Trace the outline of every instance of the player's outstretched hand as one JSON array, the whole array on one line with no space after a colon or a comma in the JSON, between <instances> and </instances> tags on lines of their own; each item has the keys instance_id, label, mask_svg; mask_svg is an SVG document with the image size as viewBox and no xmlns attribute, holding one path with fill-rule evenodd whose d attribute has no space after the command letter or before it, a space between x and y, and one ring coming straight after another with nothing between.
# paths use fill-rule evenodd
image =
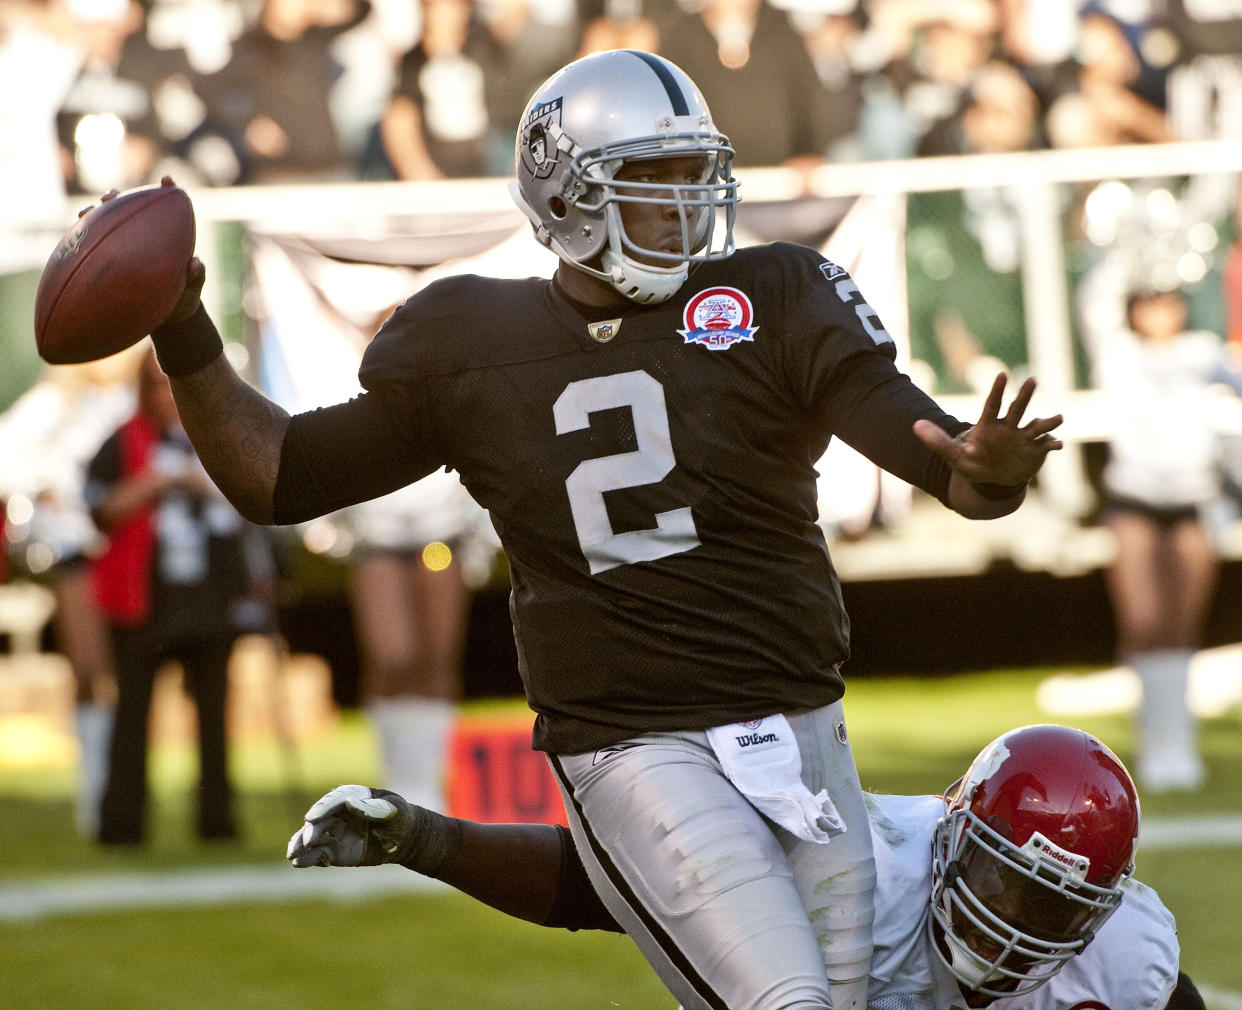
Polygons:
<instances>
[{"instance_id":1,"label":"player's outstretched hand","mask_svg":"<svg viewBox=\"0 0 1242 1010\"><path fill-rule=\"evenodd\" d=\"M1023 382L1004 415L1000 414L1007 377L1003 372L995 379L977 423L956 437L951 437L935 423L924 419L914 423L915 435L945 460L953 471L970 482L1008 486L1026 485L1038 472L1049 452L1063 448L1063 443L1049 434L1062 423L1062 415L1021 422L1035 389L1035 380L1029 377Z\"/></svg>"},{"instance_id":2,"label":"player's outstretched hand","mask_svg":"<svg viewBox=\"0 0 1242 1010\"><path fill-rule=\"evenodd\" d=\"M415 833L415 808L396 793L360 785L343 785L333 789L313 804L306 813L304 824L290 839L285 857L296 867L325 866L370 866L402 861Z\"/></svg>"}]
</instances>

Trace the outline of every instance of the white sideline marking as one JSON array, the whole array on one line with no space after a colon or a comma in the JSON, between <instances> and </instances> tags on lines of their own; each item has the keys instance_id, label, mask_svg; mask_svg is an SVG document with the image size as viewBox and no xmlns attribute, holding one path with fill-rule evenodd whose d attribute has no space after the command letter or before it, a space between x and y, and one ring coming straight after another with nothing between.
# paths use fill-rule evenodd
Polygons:
<instances>
[{"instance_id":1,"label":"white sideline marking","mask_svg":"<svg viewBox=\"0 0 1242 1010\"><path fill-rule=\"evenodd\" d=\"M446 892L449 886L400 867L384 866L361 869L298 869L281 865L270 867L248 867L121 874L101 874L72 878L48 878L0 887L0 922L21 922L101 912L160 907L201 906L322 899L350 902L402 894ZM1141 848L1242 844L1242 815L1154 820L1143 823ZM1242 993L1195 982L1210 1010L1242 1010Z\"/></svg>"},{"instance_id":2,"label":"white sideline marking","mask_svg":"<svg viewBox=\"0 0 1242 1010\"><path fill-rule=\"evenodd\" d=\"M0 921L24 921L97 912L156 907L220 905L229 903L272 902L325 898L344 902L405 893L430 893L448 889L447 885L394 865L355 869L298 869L282 865L270 867L247 867L122 874L101 874L70 878L48 878L0 887Z\"/></svg>"},{"instance_id":3,"label":"white sideline marking","mask_svg":"<svg viewBox=\"0 0 1242 1010\"><path fill-rule=\"evenodd\" d=\"M1196 986L1210 1010L1242 1010L1242 993L1235 992L1216 988L1209 985L1201 985L1196 982Z\"/></svg>"},{"instance_id":4,"label":"white sideline marking","mask_svg":"<svg viewBox=\"0 0 1242 1010\"><path fill-rule=\"evenodd\" d=\"M1195 817L1144 820L1141 825L1139 839L1139 852L1150 849L1164 849L1194 847L1210 847L1242 844L1242 815L1204 815Z\"/></svg>"},{"instance_id":5,"label":"white sideline marking","mask_svg":"<svg viewBox=\"0 0 1242 1010\"><path fill-rule=\"evenodd\" d=\"M406 893L432 893L449 890L448 885L397 866L348 869L336 868L295 869L282 863L268 867L200 868L187 870L45 878L0 886L0 922L13 922L127 909L323 899L345 902ZM1190 846L1242 845L1242 815L1147 820L1142 827L1139 851ZM1222 1009L1242 1010L1242 1002Z\"/></svg>"}]
</instances>

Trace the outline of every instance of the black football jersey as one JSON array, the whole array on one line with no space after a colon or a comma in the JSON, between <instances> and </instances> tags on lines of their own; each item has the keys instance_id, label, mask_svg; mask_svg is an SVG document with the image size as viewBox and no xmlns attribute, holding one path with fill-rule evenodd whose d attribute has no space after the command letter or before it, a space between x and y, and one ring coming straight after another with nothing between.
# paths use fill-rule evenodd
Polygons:
<instances>
[{"instance_id":1,"label":"black football jersey","mask_svg":"<svg viewBox=\"0 0 1242 1010\"><path fill-rule=\"evenodd\" d=\"M291 426L277 494L278 519L286 521L385 491L445 465L456 470L475 499L489 511L510 563L511 605L520 670L536 719L535 746L563 754L590 750L648 731L699 728L832 702L844 692L839 667L848 655L848 621L817 515L816 464L834 433L895 474L943 498L949 471L910 431L916 418L931 418L955 434L961 427L895 369L893 343L845 271L802 246L778 244L741 249L727 260L700 265L677 295L659 306L626 306L614 320L588 319L546 279L503 280L461 275L432 284L398 308L368 347L360 372L363 397ZM336 420L353 412L383 421L344 437Z\"/></svg>"}]
</instances>

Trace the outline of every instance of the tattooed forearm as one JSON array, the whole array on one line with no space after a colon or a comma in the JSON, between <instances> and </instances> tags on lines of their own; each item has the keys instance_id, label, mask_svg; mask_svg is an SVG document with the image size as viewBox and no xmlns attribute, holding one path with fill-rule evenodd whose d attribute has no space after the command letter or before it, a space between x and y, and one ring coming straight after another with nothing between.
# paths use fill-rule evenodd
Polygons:
<instances>
[{"instance_id":1,"label":"tattooed forearm","mask_svg":"<svg viewBox=\"0 0 1242 1010\"><path fill-rule=\"evenodd\" d=\"M182 423L208 473L223 493L246 518L257 523L271 523L273 518L272 501L284 435L289 423L289 415L238 376L222 354L206 368L172 380L172 386Z\"/></svg>"}]
</instances>

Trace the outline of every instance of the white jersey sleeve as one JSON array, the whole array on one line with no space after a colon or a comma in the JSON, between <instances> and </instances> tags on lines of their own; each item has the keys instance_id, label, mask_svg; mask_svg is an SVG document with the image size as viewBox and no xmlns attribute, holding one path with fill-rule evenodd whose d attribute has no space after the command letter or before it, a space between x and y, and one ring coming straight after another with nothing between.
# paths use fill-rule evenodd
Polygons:
<instances>
[{"instance_id":1,"label":"white jersey sleeve","mask_svg":"<svg viewBox=\"0 0 1242 1010\"><path fill-rule=\"evenodd\" d=\"M1067 962L1061 971L1046 984L1024 998L996 1001L992 1010L1015 1010L1020 1005L1026 1010L1163 1010L1177 982L1180 953L1174 918L1153 889L1134 879L1124 883L1124 900L1083 953Z\"/></svg>"},{"instance_id":2,"label":"white jersey sleeve","mask_svg":"<svg viewBox=\"0 0 1242 1010\"><path fill-rule=\"evenodd\" d=\"M877 870L875 941L868 1010L962 1010L966 1004L956 983L935 952L928 926L933 834L945 804L940 796L867 795ZM1174 918L1150 887L1130 879L1121 905L1082 954L1070 960L1048 983L1023 996L993 1001L989 1010L1163 1010L1175 986L1178 974L1179 952Z\"/></svg>"},{"instance_id":3,"label":"white jersey sleeve","mask_svg":"<svg viewBox=\"0 0 1242 1010\"><path fill-rule=\"evenodd\" d=\"M963 1003L953 978L939 965L926 924L930 913L932 842L935 826L946 806L940 796L866 795L866 799L871 823L877 872L876 913L872 967L868 1001L869 1010L948 1010Z\"/></svg>"}]
</instances>

